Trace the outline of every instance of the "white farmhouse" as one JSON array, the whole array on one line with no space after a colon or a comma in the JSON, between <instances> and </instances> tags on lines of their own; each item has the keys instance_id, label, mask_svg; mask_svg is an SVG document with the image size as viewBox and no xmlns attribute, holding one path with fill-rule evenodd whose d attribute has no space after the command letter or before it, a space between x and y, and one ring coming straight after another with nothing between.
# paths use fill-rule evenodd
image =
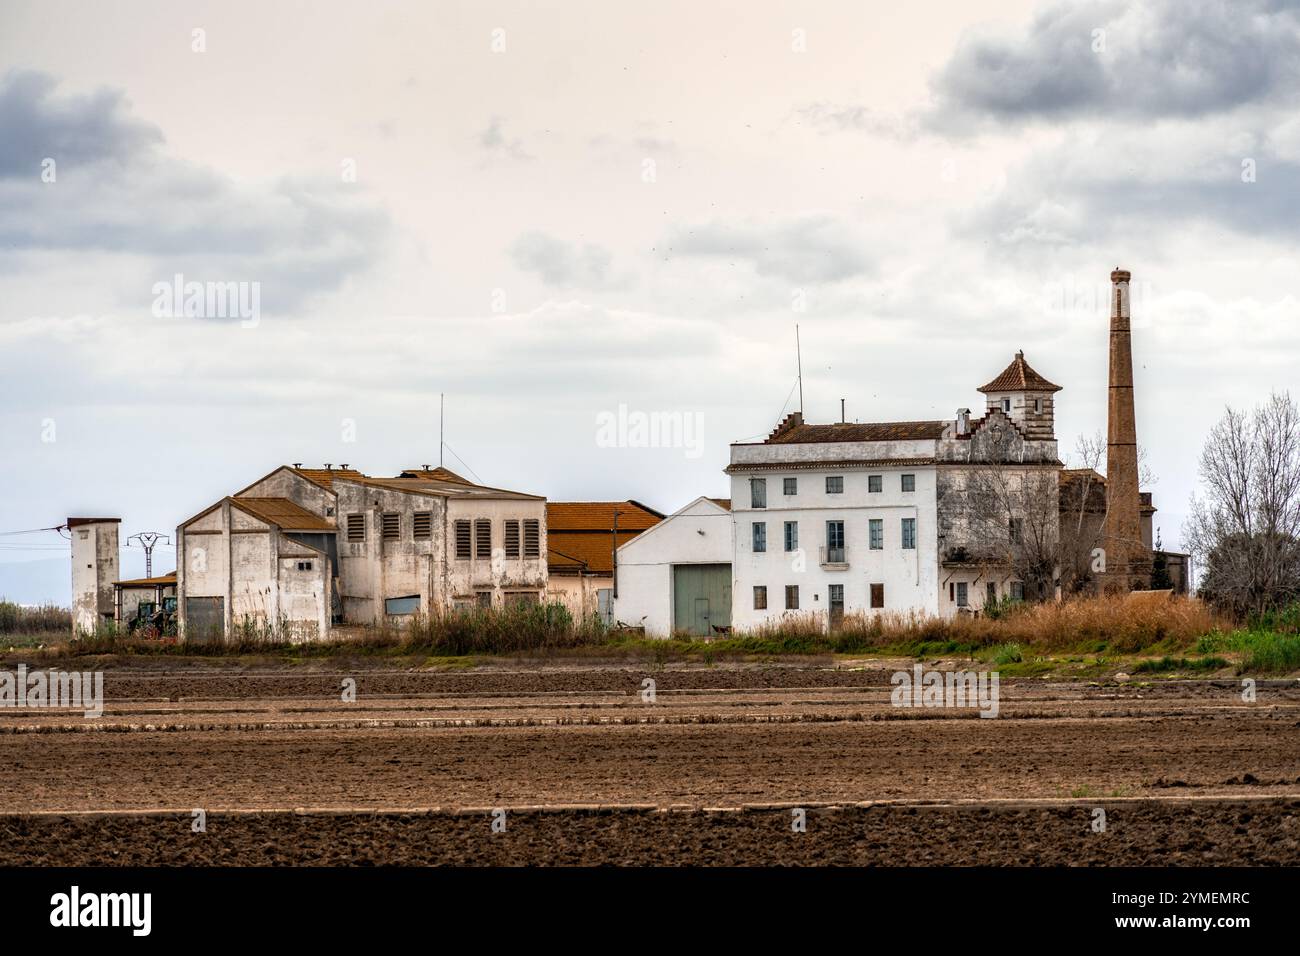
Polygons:
<instances>
[{"instance_id":1,"label":"white farmhouse","mask_svg":"<svg viewBox=\"0 0 1300 956\"><path fill-rule=\"evenodd\" d=\"M812 613L833 624L844 613L898 611L945 615L981 609L988 601L1024 595L1027 577L1034 588L1049 587L1055 569L1036 566L1038 556L1052 553L1058 531L1058 460L1053 421L1053 395L1060 389L1032 370L1019 352L1008 369L980 390L986 395L986 414L973 422L967 408L948 421L807 424L800 413L789 414L764 442L732 444L730 467L735 535L732 626L743 631L792 613Z\"/></svg>"}]
</instances>

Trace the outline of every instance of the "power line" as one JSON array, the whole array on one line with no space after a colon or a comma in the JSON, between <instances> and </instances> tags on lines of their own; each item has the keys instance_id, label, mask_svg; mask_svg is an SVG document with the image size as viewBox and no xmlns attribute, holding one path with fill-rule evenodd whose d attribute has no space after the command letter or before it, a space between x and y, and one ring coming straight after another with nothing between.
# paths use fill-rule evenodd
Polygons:
<instances>
[{"instance_id":1,"label":"power line","mask_svg":"<svg viewBox=\"0 0 1300 956\"><path fill-rule=\"evenodd\" d=\"M479 484L483 484L482 480L472 468L454 451L449 444L442 442L443 446L463 465L478 482Z\"/></svg>"}]
</instances>

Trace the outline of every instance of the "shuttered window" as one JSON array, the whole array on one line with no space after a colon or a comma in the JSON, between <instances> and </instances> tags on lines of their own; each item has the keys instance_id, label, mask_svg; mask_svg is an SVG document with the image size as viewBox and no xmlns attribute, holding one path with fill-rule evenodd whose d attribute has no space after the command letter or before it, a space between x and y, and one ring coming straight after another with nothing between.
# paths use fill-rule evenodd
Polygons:
<instances>
[{"instance_id":1,"label":"shuttered window","mask_svg":"<svg viewBox=\"0 0 1300 956\"><path fill-rule=\"evenodd\" d=\"M476 519L475 524L475 558L491 558L491 523L489 519Z\"/></svg>"},{"instance_id":2,"label":"shuttered window","mask_svg":"<svg viewBox=\"0 0 1300 956\"><path fill-rule=\"evenodd\" d=\"M516 520L506 520L504 527L504 548L506 557L516 559L520 557L520 522Z\"/></svg>"},{"instance_id":3,"label":"shuttered window","mask_svg":"<svg viewBox=\"0 0 1300 956\"><path fill-rule=\"evenodd\" d=\"M355 513L347 515L347 540L350 542L361 542L365 540L365 514Z\"/></svg>"},{"instance_id":4,"label":"shuttered window","mask_svg":"<svg viewBox=\"0 0 1300 956\"><path fill-rule=\"evenodd\" d=\"M471 558L471 531L470 522L464 519L460 519L455 522L455 555L457 559L467 560Z\"/></svg>"},{"instance_id":5,"label":"shuttered window","mask_svg":"<svg viewBox=\"0 0 1300 956\"><path fill-rule=\"evenodd\" d=\"M795 585L787 585L785 588L785 607L789 610L795 610L799 609L799 586Z\"/></svg>"},{"instance_id":6,"label":"shuttered window","mask_svg":"<svg viewBox=\"0 0 1300 956\"><path fill-rule=\"evenodd\" d=\"M883 609L885 605L884 600L884 584L870 584L870 606L874 609Z\"/></svg>"},{"instance_id":7,"label":"shuttered window","mask_svg":"<svg viewBox=\"0 0 1300 956\"><path fill-rule=\"evenodd\" d=\"M524 558L536 558L540 556L540 522L535 519L527 519L523 522L524 538Z\"/></svg>"},{"instance_id":8,"label":"shuttered window","mask_svg":"<svg viewBox=\"0 0 1300 956\"><path fill-rule=\"evenodd\" d=\"M754 586L753 591L753 605L754 609L767 609L767 590L766 586Z\"/></svg>"},{"instance_id":9,"label":"shuttered window","mask_svg":"<svg viewBox=\"0 0 1300 956\"><path fill-rule=\"evenodd\" d=\"M400 513L382 513L381 519L382 537L386 540L394 540L399 538L400 534Z\"/></svg>"},{"instance_id":10,"label":"shuttered window","mask_svg":"<svg viewBox=\"0 0 1300 956\"><path fill-rule=\"evenodd\" d=\"M428 511L420 511L413 514L413 537L417 539L427 539L431 537L432 516L432 512Z\"/></svg>"}]
</instances>

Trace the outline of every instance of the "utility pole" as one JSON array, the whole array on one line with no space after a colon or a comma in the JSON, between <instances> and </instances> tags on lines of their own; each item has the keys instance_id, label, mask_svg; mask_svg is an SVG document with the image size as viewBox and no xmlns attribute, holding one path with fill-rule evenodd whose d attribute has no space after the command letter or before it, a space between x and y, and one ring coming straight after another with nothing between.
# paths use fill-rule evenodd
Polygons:
<instances>
[{"instance_id":1,"label":"utility pole","mask_svg":"<svg viewBox=\"0 0 1300 956\"><path fill-rule=\"evenodd\" d=\"M445 409L445 393L440 393L440 430L439 467L443 468L443 448Z\"/></svg>"},{"instance_id":2,"label":"utility pole","mask_svg":"<svg viewBox=\"0 0 1300 956\"><path fill-rule=\"evenodd\" d=\"M171 545L170 537L156 532L143 532L130 536L127 540L128 547L134 541L138 541L145 551L146 565L146 578L152 578L152 550L161 538L165 545Z\"/></svg>"},{"instance_id":3,"label":"utility pole","mask_svg":"<svg viewBox=\"0 0 1300 956\"><path fill-rule=\"evenodd\" d=\"M619 509L615 506L613 513L612 548L611 553L612 575L612 599L616 599L618 595L617 537Z\"/></svg>"}]
</instances>

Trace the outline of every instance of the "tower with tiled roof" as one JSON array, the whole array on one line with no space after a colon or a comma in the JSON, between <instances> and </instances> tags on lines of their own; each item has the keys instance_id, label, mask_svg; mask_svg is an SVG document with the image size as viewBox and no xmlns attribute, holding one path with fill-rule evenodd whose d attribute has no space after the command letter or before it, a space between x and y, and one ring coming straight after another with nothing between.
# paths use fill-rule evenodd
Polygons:
<instances>
[{"instance_id":1,"label":"tower with tiled roof","mask_svg":"<svg viewBox=\"0 0 1300 956\"><path fill-rule=\"evenodd\" d=\"M1012 363L990 382L978 389L986 398L987 412L1001 410L1022 432L1027 440L1054 441L1054 394L1062 389L1031 368L1025 360L1023 351L1017 351Z\"/></svg>"}]
</instances>

